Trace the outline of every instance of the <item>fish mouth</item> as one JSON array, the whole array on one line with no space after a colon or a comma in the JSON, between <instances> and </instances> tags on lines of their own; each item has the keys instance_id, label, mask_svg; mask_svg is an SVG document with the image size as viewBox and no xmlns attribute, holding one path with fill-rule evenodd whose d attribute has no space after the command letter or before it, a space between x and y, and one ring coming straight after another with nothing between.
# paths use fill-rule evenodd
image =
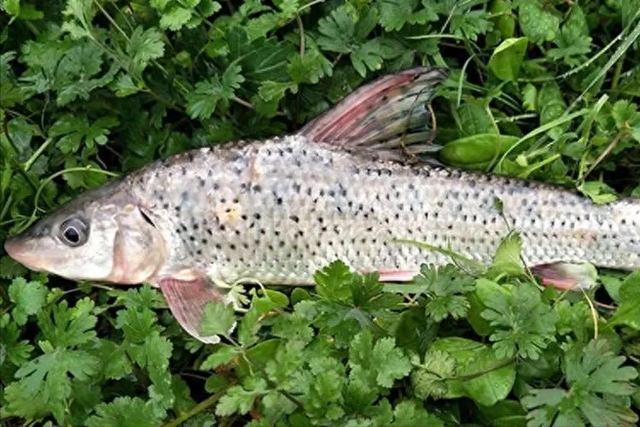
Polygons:
<instances>
[{"instance_id":1,"label":"fish mouth","mask_svg":"<svg viewBox=\"0 0 640 427\"><path fill-rule=\"evenodd\" d=\"M32 248L18 237L7 239L4 244L4 249L11 258L30 269L37 271L43 271L42 266L43 258L34 254Z\"/></svg>"}]
</instances>

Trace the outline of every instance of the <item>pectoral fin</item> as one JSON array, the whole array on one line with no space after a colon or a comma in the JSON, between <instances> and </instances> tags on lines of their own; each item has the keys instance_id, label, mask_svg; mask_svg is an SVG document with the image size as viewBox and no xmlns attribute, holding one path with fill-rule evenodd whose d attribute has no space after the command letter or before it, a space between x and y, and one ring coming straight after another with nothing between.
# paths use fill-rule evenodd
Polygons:
<instances>
[{"instance_id":1,"label":"pectoral fin","mask_svg":"<svg viewBox=\"0 0 640 427\"><path fill-rule=\"evenodd\" d=\"M199 278L188 281L171 278L162 278L157 283L163 294L171 312L183 328L192 336L202 342L212 344L217 343L221 340L217 335L209 336L204 336L200 334L200 325L205 306L210 302L222 300L224 295L219 288L214 285L206 278Z\"/></svg>"},{"instance_id":2,"label":"pectoral fin","mask_svg":"<svg viewBox=\"0 0 640 427\"><path fill-rule=\"evenodd\" d=\"M558 263L545 264L534 266L530 268L531 272L535 275L539 276L542 280L544 285L551 285L558 289L565 290L578 290L582 289L587 290L597 285L597 271L593 265L587 263L579 264L556 262Z\"/></svg>"}]
</instances>

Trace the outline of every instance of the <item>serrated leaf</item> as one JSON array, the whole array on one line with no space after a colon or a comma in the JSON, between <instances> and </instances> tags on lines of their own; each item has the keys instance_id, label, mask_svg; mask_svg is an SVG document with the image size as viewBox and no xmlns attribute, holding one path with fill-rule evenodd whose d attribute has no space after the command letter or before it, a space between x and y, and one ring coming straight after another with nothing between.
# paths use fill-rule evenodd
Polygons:
<instances>
[{"instance_id":1,"label":"serrated leaf","mask_svg":"<svg viewBox=\"0 0 640 427\"><path fill-rule=\"evenodd\" d=\"M438 16L432 8L428 7L419 8L419 0L378 0L378 8L380 12L380 23L386 31L396 31L401 30L406 24L424 24L431 21L437 21Z\"/></svg>"},{"instance_id":2,"label":"serrated leaf","mask_svg":"<svg viewBox=\"0 0 640 427\"><path fill-rule=\"evenodd\" d=\"M130 67L130 71L136 75L140 75L150 62L163 56L164 52L164 48L163 35L157 29L153 28L145 30L139 25L131 35L127 46L127 50Z\"/></svg>"},{"instance_id":3,"label":"serrated leaf","mask_svg":"<svg viewBox=\"0 0 640 427\"><path fill-rule=\"evenodd\" d=\"M555 340L554 334L556 330L555 325L557 318L555 313L549 306L542 302L539 290L531 285L525 283L512 287L510 296L500 292L496 292L489 295L486 302L486 308L481 314L483 318L489 321L490 325L496 328L490 338L494 343L495 354L500 358L508 358L518 353L519 357L537 359L549 343Z\"/></svg>"},{"instance_id":4,"label":"serrated leaf","mask_svg":"<svg viewBox=\"0 0 640 427\"><path fill-rule=\"evenodd\" d=\"M221 397L216 409L216 415L223 416L231 415L235 413L242 414L246 414L250 409L253 403L255 397L265 393L266 389L266 382L261 379L257 379L250 382L244 386L238 385L229 388L225 395Z\"/></svg>"},{"instance_id":5,"label":"serrated leaf","mask_svg":"<svg viewBox=\"0 0 640 427\"><path fill-rule=\"evenodd\" d=\"M303 83L318 83L320 79L326 76L331 76L333 72L333 68L331 62L324 56L320 50L316 49L308 49L304 56L296 55L291 59L289 64L287 67L287 72L293 81L298 84Z\"/></svg>"},{"instance_id":6,"label":"serrated leaf","mask_svg":"<svg viewBox=\"0 0 640 427\"><path fill-rule=\"evenodd\" d=\"M238 351L235 347L224 345L224 346L217 348L214 353L208 356L201 364L200 369L205 370L211 370L215 369L221 365L229 363L238 353Z\"/></svg>"},{"instance_id":7,"label":"serrated leaf","mask_svg":"<svg viewBox=\"0 0 640 427\"><path fill-rule=\"evenodd\" d=\"M490 406L503 399L510 393L515 381L516 374L514 364L508 364L500 365L505 361L496 358L491 348L480 343L463 338L452 337L439 339L432 344L429 351L441 351L446 353L455 363L456 368L455 372L456 376L466 376L470 375L474 377L458 380L450 379L446 381L447 387L446 398L454 398L462 396L468 396L483 405Z\"/></svg>"},{"instance_id":8,"label":"serrated leaf","mask_svg":"<svg viewBox=\"0 0 640 427\"><path fill-rule=\"evenodd\" d=\"M555 422L570 422L574 425L585 425L587 420L593 425L631 425L638 421L638 417L625 405L620 403L620 396L630 395L635 390L630 381L638 377L638 372L633 368L620 366L625 362L625 357L615 357L609 349L606 341L593 340L585 347L573 344L565 354L563 366L569 390L559 388L549 389L532 389L521 401L530 411L529 415L530 421L528 425L537 426L549 425L555 417ZM607 400L607 395L615 398Z\"/></svg>"},{"instance_id":9,"label":"serrated leaf","mask_svg":"<svg viewBox=\"0 0 640 427\"><path fill-rule=\"evenodd\" d=\"M38 323L44 338L55 347L72 347L84 344L95 339L96 333L94 328L98 319L92 313L94 309L94 302L88 298L84 298L77 302L75 307L69 309L67 301L63 301L48 310L42 310L37 313Z\"/></svg>"},{"instance_id":10,"label":"serrated leaf","mask_svg":"<svg viewBox=\"0 0 640 427\"><path fill-rule=\"evenodd\" d=\"M586 181L578 186L578 190L588 197L596 204L605 204L613 202L617 200L617 195L614 189L613 189L603 182L599 181Z\"/></svg>"},{"instance_id":11,"label":"serrated leaf","mask_svg":"<svg viewBox=\"0 0 640 427\"><path fill-rule=\"evenodd\" d=\"M233 97L235 92L245 80L241 74L242 68L238 65L231 65L224 73L221 78L217 76L207 80L196 83L195 91L187 95L187 112L193 118L208 119L216 109L219 103L226 103Z\"/></svg>"},{"instance_id":12,"label":"serrated leaf","mask_svg":"<svg viewBox=\"0 0 640 427\"><path fill-rule=\"evenodd\" d=\"M230 333L230 331L235 323L235 317L233 307L220 301L215 301L207 304L203 312L200 328L200 332L205 336L214 335L226 335Z\"/></svg>"},{"instance_id":13,"label":"serrated leaf","mask_svg":"<svg viewBox=\"0 0 640 427\"><path fill-rule=\"evenodd\" d=\"M155 427L161 419L156 418L150 405L140 398L122 397L116 397L112 402L99 404L96 408L96 414L88 418L86 423L87 427L121 427L125 425L133 425L143 427Z\"/></svg>"},{"instance_id":14,"label":"serrated leaf","mask_svg":"<svg viewBox=\"0 0 640 427\"><path fill-rule=\"evenodd\" d=\"M520 27L524 35L528 37L532 42L537 43L553 40L558 32L560 25L560 18L551 12L552 8L543 9L541 2L535 1L519 1L519 19Z\"/></svg>"},{"instance_id":15,"label":"serrated leaf","mask_svg":"<svg viewBox=\"0 0 640 427\"><path fill-rule=\"evenodd\" d=\"M15 305L12 311L12 315L17 325L22 325L27 322L28 316L36 314L44 305L46 301L46 296L48 292L47 288L43 284L34 281L28 282L22 277L13 280L8 290L9 298Z\"/></svg>"},{"instance_id":16,"label":"serrated leaf","mask_svg":"<svg viewBox=\"0 0 640 427\"><path fill-rule=\"evenodd\" d=\"M394 410L394 421L388 425L391 427L444 427L445 423L436 416L427 412L421 402L414 400L404 400L397 405Z\"/></svg>"},{"instance_id":17,"label":"serrated leaf","mask_svg":"<svg viewBox=\"0 0 640 427\"><path fill-rule=\"evenodd\" d=\"M430 351L426 352L423 363L416 369L412 373L411 378L415 393L418 398L425 400L429 397L438 398L444 396L448 390L445 381L448 377L453 377L455 373L455 363L454 359L450 357L448 353L440 351Z\"/></svg>"},{"instance_id":18,"label":"serrated leaf","mask_svg":"<svg viewBox=\"0 0 640 427\"><path fill-rule=\"evenodd\" d=\"M635 272L626 277L619 290L619 294L620 304L613 317L607 322L607 327L618 325L626 325L636 330L640 330L640 272Z\"/></svg>"},{"instance_id":19,"label":"serrated leaf","mask_svg":"<svg viewBox=\"0 0 640 427\"><path fill-rule=\"evenodd\" d=\"M167 11L162 13L162 16L160 20L160 28L164 29L168 29L173 31L177 31L181 29L192 17L192 10L177 6L173 6Z\"/></svg>"},{"instance_id":20,"label":"serrated leaf","mask_svg":"<svg viewBox=\"0 0 640 427\"><path fill-rule=\"evenodd\" d=\"M456 319L466 316L469 306L468 300L463 294L474 291L474 279L470 276L464 275L461 271L451 264L440 267L423 264L420 269L420 274L414 278L416 284L422 287L422 291L428 296L429 300L425 309L425 314L433 319L434 321L439 322L449 317Z\"/></svg>"}]
</instances>

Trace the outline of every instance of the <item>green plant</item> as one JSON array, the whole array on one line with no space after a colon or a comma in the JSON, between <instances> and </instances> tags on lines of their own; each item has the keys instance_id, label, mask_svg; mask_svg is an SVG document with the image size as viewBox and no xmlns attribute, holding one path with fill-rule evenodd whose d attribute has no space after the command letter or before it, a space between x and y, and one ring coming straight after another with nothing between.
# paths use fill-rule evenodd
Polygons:
<instances>
[{"instance_id":1,"label":"green plant","mask_svg":"<svg viewBox=\"0 0 640 427\"><path fill-rule=\"evenodd\" d=\"M204 0L4 0L0 6L0 122L0 240L88 188L157 159L192 148L238 139L265 138L292 132L374 76L418 65L445 65L452 73L434 101L441 161L453 166L535 179L576 188L600 204L640 192L638 183L640 68L640 2L636 0L561 1L557 0L363 0L333 1L279 0L272 3ZM456 259L440 270L425 265L412 285L381 285L375 275L357 276L338 260L317 273L315 288L250 289L248 310L241 315L220 304L207 307L204 330L224 336L222 344L204 346L186 335L167 311L160 293L147 286L128 288L67 281L28 271L5 256L0 257L0 415L3 425L153 426L200 425L288 425L405 426L484 425L491 426L634 425L640 405L638 378L640 351L640 275L599 271L603 289L586 293L561 293L538 286L519 264L520 241L514 233L504 243L486 272ZM617 307L614 311L593 302L604 297Z\"/></svg>"}]
</instances>

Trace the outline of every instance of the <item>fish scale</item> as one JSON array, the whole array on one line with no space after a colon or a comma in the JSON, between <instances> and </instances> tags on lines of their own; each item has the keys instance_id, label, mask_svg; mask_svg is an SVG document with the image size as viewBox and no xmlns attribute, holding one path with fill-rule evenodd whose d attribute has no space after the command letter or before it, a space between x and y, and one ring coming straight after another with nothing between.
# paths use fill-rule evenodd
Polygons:
<instances>
[{"instance_id":1,"label":"fish scale","mask_svg":"<svg viewBox=\"0 0 640 427\"><path fill-rule=\"evenodd\" d=\"M244 279L258 279L265 283L298 284L311 283L314 271L339 258L358 271L417 271L421 263L443 264L451 260L448 255L397 242L394 239L409 239L448 249L481 263L488 264L500 243L512 228L520 231L523 241L523 257L529 265L563 262L588 262L610 268L639 268L640 241L635 220L624 222L622 218L640 218L640 205L629 200L603 206L596 206L578 195L551 186L508 178L455 171L423 165L410 166L392 162L376 161L322 144L312 144L300 135L263 142L247 143L231 150L227 147L206 148L186 156L180 156L161 170L156 165L131 176L132 183L143 182L136 192L141 200L152 200L160 191L168 194L168 204L151 205L155 224L162 230L171 247L169 261L161 274L171 275L183 265L195 265L212 277L229 284ZM496 205L496 198L503 203L502 213Z\"/></svg>"},{"instance_id":2,"label":"fish scale","mask_svg":"<svg viewBox=\"0 0 640 427\"><path fill-rule=\"evenodd\" d=\"M262 141L239 141L179 154L151 164L119 180L80 195L4 244L9 255L31 268L78 280L94 280L125 284L149 283L160 288L172 313L187 332L203 342L219 342L219 337L200 334L200 323L206 305L212 301L235 302L223 285L247 280L267 284L309 285L316 271L339 258L357 272L379 272L381 282L410 282L424 262L440 266L451 261L451 252L488 266L503 239L515 229L522 237L522 256L527 266L546 283L565 289L592 286L595 282L591 265L629 270L640 268L640 201L628 198L601 207L567 189L517 179L452 170L419 161L419 155L434 151L428 104L435 92L435 85L448 77L442 68L415 68L381 78L360 88L294 135ZM426 250L405 241L423 242L440 250Z\"/></svg>"}]
</instances>

